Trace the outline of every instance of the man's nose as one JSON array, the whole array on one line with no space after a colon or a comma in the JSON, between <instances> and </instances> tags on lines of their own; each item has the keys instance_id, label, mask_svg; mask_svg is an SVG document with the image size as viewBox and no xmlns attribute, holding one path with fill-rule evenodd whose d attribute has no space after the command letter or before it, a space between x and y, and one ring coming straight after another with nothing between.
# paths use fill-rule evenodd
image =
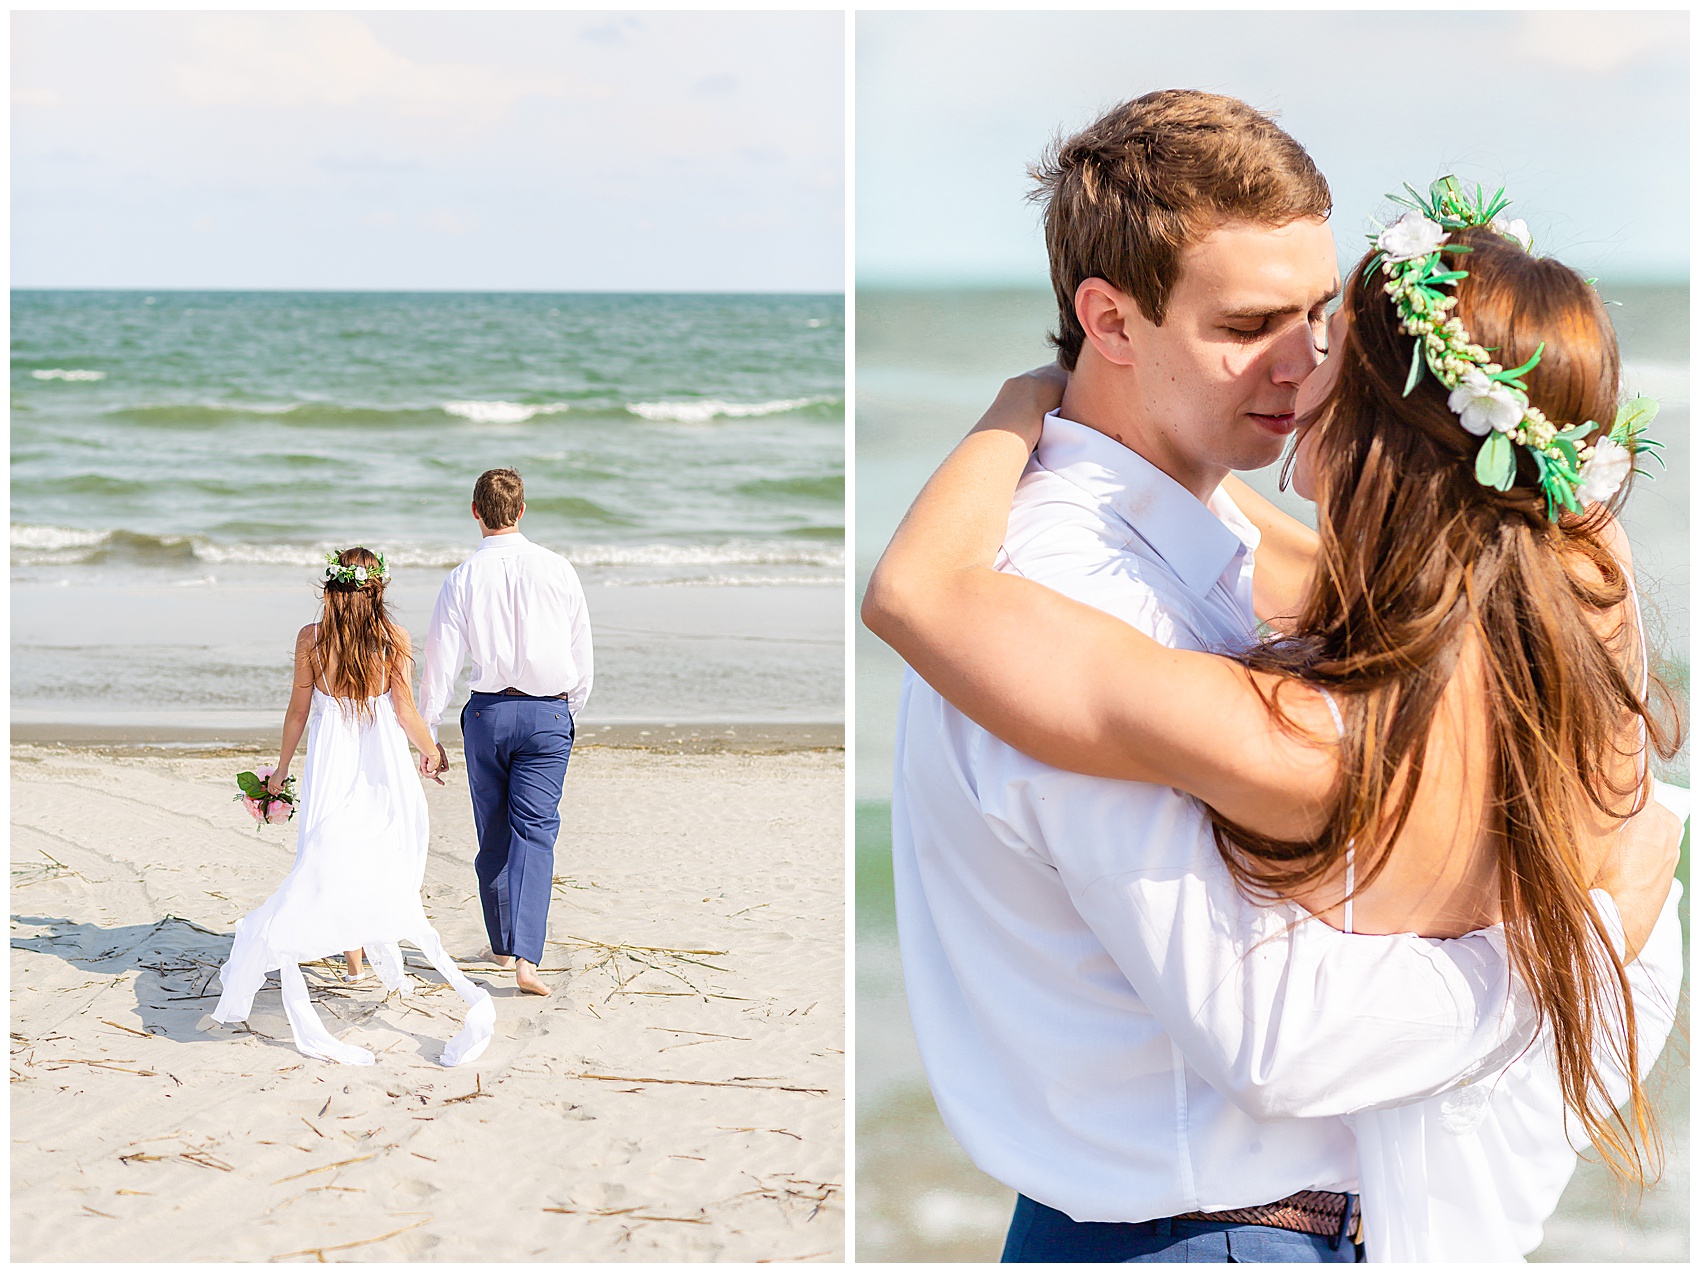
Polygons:
<instances>
[{"instance_id":1,"label":"man's nose","mask_svg":"<svg viewBox=\"0 0 1700 1273\"><path fill-rule=\"evenodd\" d=\"M1275 383L1296 387L1326 358L1326 351L1317 348L1316 334L1309 323L1297 323L1272 349L1271 376Z\"/></svg>"}]
</instances>

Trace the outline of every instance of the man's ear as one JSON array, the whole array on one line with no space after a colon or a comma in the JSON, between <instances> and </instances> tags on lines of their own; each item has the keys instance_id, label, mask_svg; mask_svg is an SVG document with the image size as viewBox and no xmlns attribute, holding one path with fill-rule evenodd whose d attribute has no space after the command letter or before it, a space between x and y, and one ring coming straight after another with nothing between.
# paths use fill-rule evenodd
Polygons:
<instances>
[{"instance_id":1,"label":"man's ear","mask_svg":"<svg viewBox=\"0 0 1700 1273\"><path fill-rule=\"evenodd\" d=\"M1145 321L1132 297L1102 278L1093 277L1083 280L1077 288L1074 300L1076 316L1084 331L1086 339L1106 361L1119 366L1131 366L1135 361L1129 328Z\"/></svg>"}]
</instances>

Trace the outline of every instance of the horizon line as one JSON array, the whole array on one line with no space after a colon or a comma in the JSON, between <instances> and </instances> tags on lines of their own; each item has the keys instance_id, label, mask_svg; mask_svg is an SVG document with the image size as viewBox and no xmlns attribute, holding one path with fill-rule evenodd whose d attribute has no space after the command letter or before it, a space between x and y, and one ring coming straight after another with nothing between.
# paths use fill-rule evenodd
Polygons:
<instances>
[{"instance_id":1,"label":"horizon line","mask_svg":"<svg viewBox=\"0 0 1700 1273\"><path fill-rule=\"evenodd\" d=\"M241 293L271 292L345 294L470 295L485 294L557 296L579 295L824 296L846 296L846 289L732 289L592 288L576 289L504 288L357 287L199 286L173 285L151 286L113 286L54 284L13 284L9 286L12 293L27 291L168 293L175 292L218 292Z\"/></svg>"},{"instance_id":2,"label":"horizon line","mask_svg":"<svg viewBox=\"0 0 1700 1273\"><path fill-rule=\"evenodd\" d=\"M1026 278L990 275L914 275L908 276L874 275L856 278L855 289L859 291L990 290L1052 292L1052 285L1047 277ZM1681 274L1631 271L1616 275L1601 273L1598 280L1608 285L1629 286L1689 286L1691 274L1685 269Z\"/></svg>"}]
</instances>

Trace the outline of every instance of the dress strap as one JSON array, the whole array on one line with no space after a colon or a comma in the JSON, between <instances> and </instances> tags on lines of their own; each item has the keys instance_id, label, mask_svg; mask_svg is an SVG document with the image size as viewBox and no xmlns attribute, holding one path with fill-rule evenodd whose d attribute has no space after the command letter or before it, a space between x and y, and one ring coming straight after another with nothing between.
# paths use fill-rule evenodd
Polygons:
<instances>
[{"instance_id":1,"label":"dress strap","mask_svg":"<svg viewBox=\"0 0 1700 1273\"><path fill-rule=\"evenodd\" d=\"M1314 686L1323 697L1328 708L1336 729L1337 736L1343 736L1344 732L1343 718L1335 698L1327 689L1321 686Z\"/></svg>"},{"instance_id":2,"label":"dress strap","mask_svg":"<svg viewBox=\"0 0 1700 1273\"><path fill-rule=\"evenodd\" d=\"M1353 915L1353 895L1355 891L1355 868L1353 847L1348 846L1345 857L1346 875L1346 896L1343 908L1343 931L1349 934L1354 932Z\"/></svg>"}]
</instances>

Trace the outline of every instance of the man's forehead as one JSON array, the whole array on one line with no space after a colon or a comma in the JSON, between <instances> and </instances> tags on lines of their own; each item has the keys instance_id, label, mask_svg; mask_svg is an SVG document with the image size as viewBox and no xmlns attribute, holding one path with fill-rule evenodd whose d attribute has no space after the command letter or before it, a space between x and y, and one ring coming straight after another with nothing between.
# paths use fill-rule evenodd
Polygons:
<instances>
[{"instance_id":1,"label":"man's forehead","mask_svg":"<svg viewBox=\"0 0 1700 1273\"><path fill-rule=\"evenodd\" d=\"M1232 304L1269 302L1276 307L1314 304L1338 292L1339 282L1332 230L1324 219L1305 218L1274 226L1235 221L1218 226L1182 251L1175 293L1190 292L1199 300L1208 298Z\"/></svg>"}]
</instances>

